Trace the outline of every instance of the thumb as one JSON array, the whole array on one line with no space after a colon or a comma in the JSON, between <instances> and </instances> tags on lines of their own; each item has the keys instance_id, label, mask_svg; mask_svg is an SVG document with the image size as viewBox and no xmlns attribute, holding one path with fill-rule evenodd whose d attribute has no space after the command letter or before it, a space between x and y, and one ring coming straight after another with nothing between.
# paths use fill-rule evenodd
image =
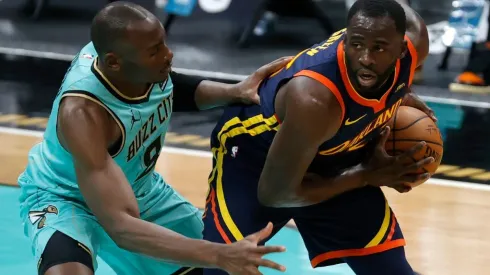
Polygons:
<instances>
[{"instance_id":1,"label":"thumb","mask_svg":"<svg viewBox=\"0 0 490 275\"><path fill-rule=\"evenodd\" d=\"M251 98L252 103L260 105L260 96L257 94L255 94L252 98L252 100Z\"/></svg>"},{"instance_id":2,"label":"thumb","mask_svg":"<svg viewBox=\"0 0 490 275\"><path fill-rule=\"evenodd\" d=\"M429 115L434 122L437 122L438 120L436 116L435 115L434 111L431 110L433 109L429 109Z\"/></svg>"},{"instance_id":3,"label":"thumb","mask_svg":"<svg viewBox=\"0 0 490 275\"><path fill-rule=\"evenodd\" d=\"M249 236L249 240L257 244L263 240L269 237L272 232L273 228L273 226L271 222L269 222L266 227L265 227L259 231Z\"/></svg>"},{"instance_id":4,"label":"thumb","mask_svg":"<svg viewBox=\"0 0 490 275\"><path fill-rule=\"evenodd\" d=\"M389 137L390 133L390 127L388 126L387 125L381 133L381 137L378 144L381 148L385 148L384 147Z\"/></svg>"},{"instance_id":5,"label":"thumb","mask_svg":"<svg viewBox=\"0 0 490 275\"><path fill-rule=\"evenodd\" d=\"M263 66L256 71L256 75L262 79L271 74L277 71L286 65L291 61L293 57L289 56L287 57L283 57L278 59Z\"/></svg>"}]
</instances>

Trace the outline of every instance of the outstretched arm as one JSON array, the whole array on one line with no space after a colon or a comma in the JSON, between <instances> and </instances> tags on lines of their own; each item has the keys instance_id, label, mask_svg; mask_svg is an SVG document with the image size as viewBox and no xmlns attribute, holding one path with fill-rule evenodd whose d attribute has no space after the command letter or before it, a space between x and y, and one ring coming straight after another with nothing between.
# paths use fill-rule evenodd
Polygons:
<instances>
[{"instance_id":1,"label":"outstretched arm","mask_svg":"<svg viewBox=\"0 0 490 275\"><path fill-rule=\"evenodd\" d=\"M283 57L263 66L256 71L243 81L235 84L230 84L207 80L202 77L193 76L171 72L170 75L174 85L174 111L186 111L205 110L240 102L248 104L252 103L257 104L260 102L257 90L262 80L283 67L290 61L291 57Z\"/></svg>"},{"instance_id":2,"label":"outstretched arm","mask_svg":"<svg viewBox=\"0 0 490 275\"><path fill-rule=\"evenodd\" d=\"M63 100L60 107L59 124L59 135L64 147L73 155L78 184L87 204L103 227L116 244L125 249L159 258L165 258L187 266L196 266L211 267L216 265L216 250L220 247L204 241L190 239L167 229L140 219L138 205L132 189L123 172L107 152L110 142L110 120L105 110L97 104L83 98L68 97Z\"/></svg>"},{"instance_id":3,"label":"outstretched arm","mask_svg":"<svg viewBox=\"0 0 490 275\"><path fill-rule=\"evenodd\" d=\"M109 117L105 110L95 103L83 98L66 98L61 102L58 123L58 134L64 146L73 156L78 185L87 204L105 230L118 246L130 251L147 255L185 266L212 268L221 268L232 274L243 275L258 274L258 266L264 266L283 271L283 267L271 261L261 258L265 254L284 251L282 247L272 246L258 247L257 244L269 236L272 230L271 223L263 230L248 236L244 240L229 245L213 243L204 240L192 239L158 225L140 219L140 214L137 202L132 189L123 172L107 152L111 139L109 130L111 125Z\"/></svg>"}]
</instances>

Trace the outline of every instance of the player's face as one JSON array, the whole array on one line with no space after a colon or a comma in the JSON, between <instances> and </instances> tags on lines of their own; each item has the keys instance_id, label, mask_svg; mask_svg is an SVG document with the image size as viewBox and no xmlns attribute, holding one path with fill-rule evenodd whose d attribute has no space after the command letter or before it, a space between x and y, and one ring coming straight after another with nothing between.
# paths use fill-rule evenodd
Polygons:
<instances>
[{"instance_id":1,"label":"player's face","mask_svg":"<svg viewBox=\"0 0 490 275\"><path fill-rule=\"evenodd\" d=\"M351 20L347 29L345 44L345 55L350 79L357 90L362 91L369 91L377 88L384 84L394 71L397 59L402 58L406 51L406 45L403 35L397 32L394 21L388 17L380 17L376 18L364 16L362 13L357 13Z\"/></svg>"},{"instance_id":2,"label":"player's face","mask_svg":"<svg viewBox=\"0 0 490 275\"><path fill-rule=\"evenodd\" d=\"M162 82L166 80L171 69L173 55L172 51L168 48L165 42L166 34L162 24L155 18L149 18L145 20L137 22L129 26L127 32L127 44L128 49L127 53L121 57L121 71L127 78L137 82L149 83Z\"/></svg>"}]
</instances>

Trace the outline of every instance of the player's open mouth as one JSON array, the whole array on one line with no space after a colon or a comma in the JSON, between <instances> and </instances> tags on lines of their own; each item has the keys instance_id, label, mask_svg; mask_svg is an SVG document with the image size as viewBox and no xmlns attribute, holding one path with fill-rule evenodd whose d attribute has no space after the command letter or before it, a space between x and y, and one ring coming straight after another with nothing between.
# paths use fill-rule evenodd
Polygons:
<instances>
[{"instance_id":1,"label":"player's open mouth","mask_svg":"<svg viewBox=\"0 0 490 275\"><path fill-rule=\"evenodd\" d=\"M357 77L359 82L361 86L369 87L374 86L377 80L377 76L374 73L362 70L363 71L358 72Z\"/></svg>"}]
</instances>

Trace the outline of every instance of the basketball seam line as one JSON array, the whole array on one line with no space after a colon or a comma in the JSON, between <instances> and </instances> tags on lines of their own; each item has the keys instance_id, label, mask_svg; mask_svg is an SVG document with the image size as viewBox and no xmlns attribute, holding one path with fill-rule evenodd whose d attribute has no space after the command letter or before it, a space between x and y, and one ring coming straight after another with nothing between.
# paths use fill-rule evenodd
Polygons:
<instances>
[{"instance_id":1,"label":"basketball seam line","mask_svg":"<svg viewBox=\"0 0 490 275\"><path fill-rule=\"evenodd\" d=\"M443 145L436 142L429 141L416 139L394 139L392 140L387 140L389 141L393 141L394 144L395 140L397 142L410 142L408 141L415 142L419 142L423 141L427 143L427 144L431 144L436 145L443 147ZM395 146L394 149L392 150L395 150Z\"/></svg>"},{"instance_id":2,"label":"basketball seam line","mask_svg":"<svg viewBox=\"0 0 490 275\"><path fill-rule=\"evenodd\" d=\"M394 132L399 131L401 131L409 128L420 121L426 118L430 118L430 117L426 115L426 116L421 117L417 119L408 125L402 128L396 129L394 128L393 130ZM396 125L394 122L393 126L395 127ZM395 117L396 119L396 114Z\"/></svg>"}]
</instances>

